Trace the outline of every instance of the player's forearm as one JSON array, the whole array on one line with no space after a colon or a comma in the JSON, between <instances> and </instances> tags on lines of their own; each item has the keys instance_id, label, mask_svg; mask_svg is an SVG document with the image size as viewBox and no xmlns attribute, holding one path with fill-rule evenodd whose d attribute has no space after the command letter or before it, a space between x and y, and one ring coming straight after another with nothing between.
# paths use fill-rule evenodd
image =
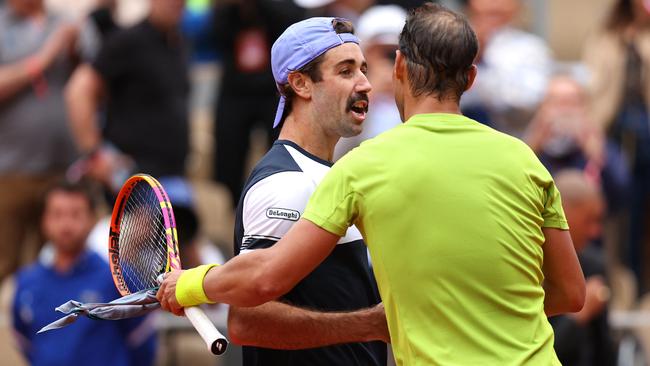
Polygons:
<instances>
[{"instance_id":1,"label":"player's forearm","mask_svg":"<svg viewBox=\"0 0 650 366\"><path fill-rule=\"evenodd\" d=\"M88 153L98 148L101 142L101 136L96 116L100 99L102 94L102 88L101 81L97 80L97 76L93 75L94 71L90 69L90 66L82 65L75 71L68 84L65 91L65 97L70 126L75 141L80 151L84 153Z\"/></svg>"},{"instance_id":2,"label":"player's forearm","mask_svg":"<svg viewBox=\"0 0 650 366\"><path fill-rule=\"evenodd\" d=\"M294 284L289 283L285 280L276 282L272 277L272 273L268 269L271 265L266 254L270 249L261 249L235 257L222 266L215 267L208 271L203 280L203 287L205 294L210 301L221 303L226 303L236 306L256 306L275 299L290 290Z\"/></svg>"},{"instance_id":3,"label":"player's forearm","mask_svg":"<svg viewBox=\"0 0 650 366\"><path fill-rule=\"evenodd\" d=\"M388 334L385 316L382 309L371 308L350 312L321 312L304 309L274 301L252 308L243 308L231 307L229 317L228 327L230 338L237 344L277 349L301 349L319 347L337 344L373 341L378 340L388 341Z\"/></svg>"},{"instance_id":4,"label":"player's forearm","mask_svg":"<svg viewBox=\"0 0 650 366\"><path fill-rule=\"evenodd\" d=\"M19 62L0 66L0 103L12 97L25 88L30 86L34 77L34 72L30 72L28 64L28 61Z\"/></svg>"},{"instance_id":5,"label":"player's forearm","mask_svg":"<svg viewBox=\"0 0 650 366\"><path fill-rule=\"evenodd\" d=\"M249 253L235 257L223 266L212 268L204 278L203 287L206 295L211 301L230 304L237 306L255 306L273 300L286 293L315 268L322 260L328 256L336 245L339 237L320 228L307 220L300 219L282 239L271 248L254 250Z\"/></svg>"}]
</instances>

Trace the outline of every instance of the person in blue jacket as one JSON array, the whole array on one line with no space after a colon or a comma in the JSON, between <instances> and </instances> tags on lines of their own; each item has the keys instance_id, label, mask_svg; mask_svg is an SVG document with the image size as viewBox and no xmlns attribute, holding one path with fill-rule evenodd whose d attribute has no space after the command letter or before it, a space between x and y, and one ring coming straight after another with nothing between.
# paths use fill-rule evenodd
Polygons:
<instances>
[{"instance_id":1,"label":"person in blue jacket","mask_svg":"<svg viewBox=\"0 0 650 366\"><path fill-rule=\"evenodd\" d=\"M139 318L117 321L92 320L84 317L71 326L55 331L35 334L40 328L62 316L53 309L71 299L83 302L108 302L120 296L114 285L107 262L94 252L86 248L87 237L95 222L95 212L92 196L83 184L63 182L53 186L45 195L41 225L44 236L53 250L43 251L36 262L18 271L15 276L15 293L12 304L12 320L19 347L31 365L108 365L113 366L152 365L155 354L155 332L149 318Z\"/></svg>"}]
</instances>

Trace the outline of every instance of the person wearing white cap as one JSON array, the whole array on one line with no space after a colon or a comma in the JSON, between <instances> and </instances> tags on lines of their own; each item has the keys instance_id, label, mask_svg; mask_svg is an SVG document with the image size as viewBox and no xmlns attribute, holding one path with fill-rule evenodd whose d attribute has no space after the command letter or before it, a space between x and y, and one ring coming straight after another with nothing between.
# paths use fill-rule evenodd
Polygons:
<instances>
[{"instance_id":1,"label":"person wearing white cap","mask_svg":"<svg viewBox=\"0 0 650 366\"><path fill-rule=\"evenodd\" d=\"M357 23L357 34L361 42L361 46L369 64L368 78L374 88L369 96L372 107L368 113L362 133L356 136L341 138L336 147L334 157L335 161L362 142L400 124L401 120L395 102L393 92L392 73L395 54L398 47L399 35L404 25L407 13L404 9L396 5L378 5L370 8L362 14Z\"/></svg>"},{"instance_id":2,"label":"person wearing white cap","mask_svg":"<svg viewBox=\"0 0 650 366\"><path fill-rule=\"evenodd\" d=\"M330 168L335 144L341 136L352 136L360 133L368 110L368 97L371 87L365 74L367 66L350 22L341 18L309 18L293 24L274 43L271 53L272 71L281 96L273 126L280 129L279 138L254 169L244 187L236 213L234 253L239 256L245 257L272 246L283 237L301 216L311 194ZM256 307L231 307L228 328L231 341L243 345L243 365L277 365L288 366L317 365L384 366L387 361L386 344L378 341L389 342L385 316L369 266L365 245L357 228L351 227L323 263L279 300ZM178 285L179 293L187 293L184 280ZM241 277L242 282L256 281ZM206 272L208 267L197 267Z\"/></svg>"}]
</instances>

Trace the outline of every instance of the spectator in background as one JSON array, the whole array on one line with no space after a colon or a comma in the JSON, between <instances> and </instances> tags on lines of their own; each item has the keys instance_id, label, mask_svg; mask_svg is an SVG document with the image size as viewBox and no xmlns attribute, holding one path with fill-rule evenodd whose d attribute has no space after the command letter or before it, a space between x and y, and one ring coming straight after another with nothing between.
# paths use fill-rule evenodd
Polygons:
<instances>
[{"instance_id":1,"label":"spectator in background","mask_svg":"<svg viewBox=\"0 0 650 366\"><path fill-rule=\"evenodd\" d=\"M185 172L185 162L189 147L188 105L189 89L184 44L177 30L185 3L181 0L152 0L149 15L146 19L134 27L117 32L108 39L93 62L79 67L75 72L67 88L66 99L72 128L77 145L87 158L87 168L89 175L102 182L116 192L127 177L135 170L157 176L182 176ZM101 123L97 112L102 102L106 102L106 122Z\"/></svg>"},{"instance_id":2,"label":"spectator in background","mask_svg":"<svg viewBox=\"0 0 650 366\"><path fill-rule=\"evenodd\" d=\"M39 198L50 183L60 175L75 156L75 149L66 124L66 117L63 99L63 88L74 66L74 47L77 36L77 27L46 11L42 0L10 0L0 7L0 250L3 254L0 258L0 279L17 269L21 258L28 249L36 253L38 240L27 240L33 233L35 238L38 224Z\"/></svg>"},{"instance_id":3,"label":"spectator in background","mask_svg":"<svg viewBox=\"0 0 650 366\"><path fill-rule=\"evenodd\" d=\"M365 11L359 19L356 33L359 37L364 54L369 65L367 77L373 87L369 95L370 100L368 113L363 125L363 131L357 136L341 138L335 148L334 157L335 161L350 150L358 145L363 141L373 137L401 123L401 119L395 103L392 78L395 55L398 45L399 35L404 25L406 17L406 11L400 7L395 5L373 6Z\"/></svg>"},{"instance_id":4,"label":"spectator in background","mask_svg":"<svg viewBox=\"0 0 650 366\"><path fill-rule=\"evenodd\" d=\"M201 223L199 218L195 209L195 201L194 192L188 182L184 179L180 177L166 177L161 179L160 182L169 196L173 209L178 235L178 241L181 261L183 268L189 268L208 263L225 263L225 258L216 245L206 238L201 229Z\"/></svg>"},{"instance_id":5,"label":"spectator in background","mask_svg":"<svg viewBox=\"0 0 650 366\"><path fill-rule=\"evenodd\" d=\"M648 108L650 104L650 81L648 77L650 58L650 10L647 2L640 0L620 0L615 3L604 26L586 42L584 54L584 61L591 71L590 89L592 100L591 111L595 125L605 132L609 140L619 145L626 158L631 175L631 186L629 198L630 215L627 245L627 263L635 273L641 291L647 290L649 272L643 272L642 268L647 264L648 250L650 243L649 227L650 209L650 129Z\"/></svg>"},{"instance_id":6,"label":"spectator in background","mask_svg":"<svg viewBox=\"0 0 650 366\"><path fill-rule=\"evenodd\" d=\"M375 0L293 0L296 4L312 13L311 15L339 17L347 19L356 24L357 24L359 16L367 9L375 3Z\"/></svg>"},{"instance_id":7,"label":"spectator in background","mask_svg":"<svg viewBox=\"0 0 650 366\"><path fill-rule=\"evenodd\" d=\"M476 62L479 70L475 85L467 92L461 105L464 115L517 137L521 136L534 110L542 99L552 70L552 60L550 51L544 40L532 34L514 27L513 23L520 10L521 0L468 0L467 5L467 14L479 40L480 47Z\"/></svg>"},{"instance_id":8,"label":"spectator in background","mask_svg":"<svg viewBox=\"0 0 650 366\"><path fill-rule=\"evenodd\" d=\"M106 39L111 34L119 29L119 27L115 21L114 14L116 12L117 0L97 0L94 9L89 13L88 17L95 25L102 39Z\"/></svg>"},{"instance_id":9,"label":"spectator in background","mask_svg":"<svg viewBox=\"0 0 650 366\"><path fill-rule=\"evenodd\" d=\"M523 139L539 157L541 161L552 174L564 169L570 168L583 170L595 180L602 182L610 212L618 211L624 204L629 183L629 174L622 156L612 144L606 142L601 130L593 122L589 115L589 102L584 88L568 74L556 74L549 82L545 97L524 134Z\"/></svg>"},{"instance_id":10,"label":"spectator in background","mask_svg":"<svg viewBox=\"0 0 650 366\"><path fill-rule=\"evenodd\" d=\"M44 256L38 261L16 273L12 311L13 323L21 349L31 365L102 365L119 366L152 364L155 351L155 333L145 318L116 321L100 321L83 318L78 320L74 325L57 331L36 335L37 330L60 317L53 309L72 298L84 302L108 302L119 297L111 276L108 264L92 251L86 249L86 239L95 221L93 199L84 186L79 184L61 183L50 189L46 195L42 220L42 228L47 239L54 249L52 256Z\"/></svg>"},{"instance_id":11,"label":"spectator in background","mask_svg":"<svg viewBox=\"0 0 650 366\"><path fill-rule=\"evenodd\" d=\"M192 63L215 62L219 56L215 46L215 35L213 31L214 25L214 15L212 0L187 0L181 26L184 37L188 40L191 45L192 50Z\"/></svg>"},{"instance_id":12,"label":"spectator in background","mask_svg":"<svg viewBox=\"0 0 650 366\"><path fill-rule=\"evenodd\" d=\"M562 196L563 207L570 227L570 232L586 281L586 295L584 307L579 312L550 318L549 320L554 329L555 337L555 350L562 364L574 366L599 366L614 365L616 360L613 342L608 325L608 315L607 306L610 292L607 285L604 255L600 249L590 243L600 237L604 215L605 205L600 189L597 184L587 178L584 173L578 170L564 170L555 175L555 182Z\"/></svg>"},{"instance_id":13,"label":"spectator in background","mask_svg":"<svg viewBox=\"0 0 650 366\"><path fill-rule=\"evenodd\" d=\"M117 5L116 0L96 0L95 4L89 11L83 22L80 34L80 42L90 45L84 48L82 53L83 61L92 62L96 56L102 44L106 41L109 36L120 28L114 20L114 15Z\"/></svg>"},{"instance_id":14,"label":"spectator in background","mask_svg":"<svg viewBox=\"0 0 650 366\"><path fill-rule=\"evenodd\" d=\"M397 5L406 10L413 9L423 4L423 0L378 0L375 2L379 5ZM451 1L433 1L435 2L442 3L447 6L454 5L448 3L455 3L459 1L453 0Z\"/></svg>"},{"instance_id":15,"label":"spectator in background","mask_svg":"<svg viewBox=\"0 0 650 366\"><path fill-rule=\"evenodd\" d=\"M256 125L262 126L267 132L269 144L277 137L267 122L275 115L278 98L278 93L272 76L269 56L272 41L280 35L286 27L303 18L303 11L294 5L291 0L243 0L238 2L225 2L215 8L214 31L222 56L223 72L216 109L216 134L215 173L216 180L228 188L234 201L239 199L244 182L246 158L249 147L250 133Z\"/></svg>"}]
</instances>

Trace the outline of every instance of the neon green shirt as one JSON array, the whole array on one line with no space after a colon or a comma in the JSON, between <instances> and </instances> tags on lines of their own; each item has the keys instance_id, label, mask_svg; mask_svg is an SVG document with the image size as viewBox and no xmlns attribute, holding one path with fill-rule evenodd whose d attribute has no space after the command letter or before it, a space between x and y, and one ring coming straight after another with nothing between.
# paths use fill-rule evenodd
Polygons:
<instances>
[{"instance_id":1,"label":"neon green shirt","mask_svg":"<svg viewBox=\"0 0 650 366\"><path fill-rule=\"evenodd\" d=\"M359 228L369 248L377 281L385 307L395 356L399 365L559 365L553 346L553 331L544 313L542 227L568 229L558 192L550 175L530 149L522 142L460 115L448 114L415 115L404 124L364 143L337 162L312 195L303 217L330 232L341 236L352 223Z\"/></svg>"}]
</instances>

